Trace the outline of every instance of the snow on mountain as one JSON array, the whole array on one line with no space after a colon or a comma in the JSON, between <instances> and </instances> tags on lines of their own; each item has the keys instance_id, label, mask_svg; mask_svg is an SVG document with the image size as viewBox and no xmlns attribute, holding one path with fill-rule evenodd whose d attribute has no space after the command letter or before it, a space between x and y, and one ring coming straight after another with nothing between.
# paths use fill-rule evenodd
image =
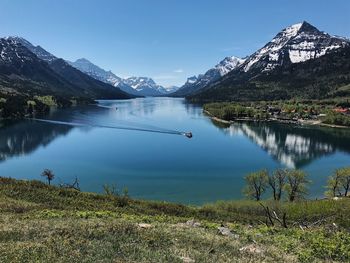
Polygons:
<instances>
[{"instance_id":1,"label":"snow on mountain","mask_svg":"<svg viewBox=\"0 0 350 263\"><path fill-rule=\"evenodd\" d=\"M100 98L131 98L127 94L106 84L97 81L76 69L70 66L61 59L57 58L41 48L37 49L26 40L16 37L0 38L0 75L1 89L9 94L25 94L29 95L48 94L55 96L58 95L67 98L72 96L76 97L89 99ZM41 52L37 56L31 49ZM45 62L39 55L47 59Z\"/></svg>"},{"instance_id":2,"label":"snow on mountain","mask_svg":"<svg viewBox=\"0 0 350 263\"><path fill-rule=\"evenodd\" d=\"M42 61L45 65L50 67L54 72L63 78L71 84L75 86L75 88L79 88L82 93L88 94L92 96L100 97L117 98L127 98L131 97L118 89L115 89L111 86L96 80L96 79L73 67L66 61L53 55L40 46L35 46L31 43L25 39L20 37L14 37L10 36L3 39L12 43L19 49L24 50L24 49L38 60Z\"/></svg>"},{"instance_id":3,"label":"snow on mountain","mask_svg":"<svg viewBox=\"0 0 350 263\"><path fill-rule=\"evenodd\" d=\"M74 62L65 61L70 65L93 78L119 88L119 89L133 95L141 95L136 91L128 86L124 83L123 83L122 79L113 74L111 71L106 71L100 68L92 63L86 59L82 58ZM11 41L14 43L18 43L22 45L28 49L33 53L39 58L49 63L49 64L53 62L58 60L58 58L41 47L39 46L35 46L31 43L25 39L20 37L7 37L6 39Z\"/></svg>"},{"instance_id":4,"label":"snow on mountain","mask_svg":"<svg viewBox=\"0 0 350 263\"><path fill-rule=\"evenodd\" d=\"M13 63L17 62L22 63L26 61L32 61L35 56L35 55L31 54L27 49L23 48L23 46L18 44L17 42L11 39L7 38L0 38L0 52L1 50L0 57L0 63L3 64Z\"/></svg>"},{"instance_id":5,"label":"snow on mountain","mask_svg":"<svg viewBox=\"0 0 350 263\"><path fill-rule=\"evenodd\" d=\"M189 77L186 82L185 85L188 84L188 85L191 84L195 83L198 79L198 77L196 76L191 76L193 77Z\"/></svg>"},{"instance_id":6,"label":"snow on mountain","mask_svg":"<svg viewBox=\"0 0 350 263\"><path fill-rule=\"evenodd\" d=\"M250 56L248 58L241 66L246 73L252 69L257 69L263 72L272 70L277 66L287 63L299 63L322 56L331 51L345 46L350 44L349 40L344 38L332 36L324 32L319 31L317 28L304 21L304 22L295 24L284 29L275 36L270 42Z\"/></svg>"},{"instance_id":7,"label":"snow on mountain","mask_svg":"<svg viewBox=\"0 0 350 263\"><path fill-rule=\"evenodd\" d=\"M178 90L180 87L176 86L168 86L170 87L165 87L167 93L169 94L174 92Z\"/></svg>"},{"instance_id":8,"label":"snow on mountain","mask_svg":"<svg viewBox=\"0 0 350 263\"><path fill-rule=\"evenodd\" d=\"M229 57L227 57L218 64L216 65L214 69L218 71L221 77L222 76L223 76L234 69L245 61L246 60L233 56Z\"/></svg>"},{"instance_id":9,"label":"snow on mountain","mask_svg":"<svg viewBox=\"0 0 350 263\"><path fill-rule=\"evenodd\" d=\"M160 85L156 84L152 78L144 77L130 77L128 78L123 80L123 82L130 86L139 92L144 96L159 96L164 95L168 93L166 89Z\"/></svg>"},{"instance_id":10,"label":"snow on mountain","mask_svg":"<svg viewBox=\"0 0 350 263\"><path fill-rule=\"evenodd\" d=\"M123 82L123 79L117 76L112 72L111 71L107 71L99 67L88 60L84 58L82 58L72 62L68 61L69 64L83 72L88 75L96 79L106 83L110 84L115 87L117 87L126 92L133 95L137 95L141 96L142 94L139 93L134 89L128 85Z\"/></svg>"},{"instance_id":11,"label":"snow on mountain","mask_svg":"<svg viewBox=\"0 0 350 263\"><path fill-rule=\"evenodd\" d=\"M33 53L39 58L47 62L52 62L52 61L57 59L58 58L48 52L40 46L35 46L25 39L21 37L15 36L8 36L10 37L6 37L6 39L11 41L14 43L18 43L22 45L28 49Z\"/></svg>"},{"instance_id":12,"label":"snow on mountain","mask_svg":"<svg viewBox=\"0 0 350 263\"><path fill-rule=\"evenodd\" d=\"M130 94L142 96L159 96L170 93L173 90L168 90L161 86L155 83L153 79L145 77L132 77L124 79L117 76L111 71L107 71L95 65L84 57L73 62L68 62L73 66L94 78L107 83L119 88L124 91Z\"/></svg>"},{"instance_id":13,"label":"snow on mountain","mask_svg":"<svg viewBox=\"0 0 350 263\"><path fill-rule=\"evenodd\" d=\"M186 82L175 94L181 96L192 93L198 91L212 83L216 81L243 63L246 60L233 56L227 57L216 65L215 67L208 70L205 74L201 74L197 77L195 76L188 78Z\"/></svg>"}]
</instances>

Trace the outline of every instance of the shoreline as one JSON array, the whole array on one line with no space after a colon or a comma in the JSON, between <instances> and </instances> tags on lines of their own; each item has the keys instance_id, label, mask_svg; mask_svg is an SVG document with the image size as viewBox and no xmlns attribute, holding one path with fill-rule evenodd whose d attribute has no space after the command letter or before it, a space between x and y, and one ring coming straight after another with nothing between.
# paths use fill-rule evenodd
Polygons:
<instances>
[{"instance_id":1,"label":"shoreline","mask_svg":"<svg viewBox=\"0 0 350 263\"><path fill-rule=\"evenodd\" d=\"M241 121L252 122L274 122L288 124L304 125L313 126L323 127L334 128L346 129L350 129L350 127L346 126L323 123L321 120L307 120L299 119L295 121L291 120L280 120L275 118L271 119L259 120L251 118L238 118L234 120L230 120L230 121L219 118L213 115L208 111L203 109L203 113L205 113L210 119L221 123L228 124L232 124L236 121L241 122Z\"/></svg>"}]
</instances>

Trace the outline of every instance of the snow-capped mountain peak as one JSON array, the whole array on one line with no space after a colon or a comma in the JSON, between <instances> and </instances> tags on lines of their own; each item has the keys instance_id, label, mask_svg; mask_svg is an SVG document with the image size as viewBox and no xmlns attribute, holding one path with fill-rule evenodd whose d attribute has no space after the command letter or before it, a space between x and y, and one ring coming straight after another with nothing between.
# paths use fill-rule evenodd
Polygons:
<instances>
[{"instance_id":1,"label":"snow-capped mountain peak","mask_svg":"<svg viewBox=\"0 0 350 263\"><path fill-rule=\"evenodd\" d=\"M221 76L223 76L227 74L229 72L236 68L236 67L244 62L244 59L243 59L233 56L229 57L227 57L215 66L215 67L219 72Z\"/></svg>"},{"instance_id":2,"label":"snow-capped mountain peak","mask_svg":"<svg viewBox=\"0 0 350 263\"><path fill-rule=\"evenodd\" d=\"M186 84L191 84L195 83L198 79L198 77L197 76L194 76L187 78Z\"/></svg>"},{"instance_id":3,"label":"snow-capped mountain peak","mask_svg":"<svg viewBox=\"0 0 350 263\"><path fill-rule=\"evenodd\" d=\"M26 62L30 62L36 60L37 58L36 56L16 40L9 37L4 37L6 38L0 38L0 64L7 64L16 63L21 64Z\"/></svg>"},{"instance_id":4,"label":"snow-capped mountain peak","mask_svg":"<svg viewBox=\"0 0 350 263\"><path fill-rule=\"evenodd\" d=\"M178 90L180 88L177 86L167 86L169 87L165 87L165 88L167 92L168 94L169 92L169 94L174 92Z\"/></svg>"},{"instance_id":5,"label":"snow-capped mountain peak","mask_svg":"<svg viewBox=\"0 0 350 263\"><path fill-rule=\"evenodd\" d=\"M67 62L70 64L74 67L78 69L88 75L96 79L106 83L110 84L115 87L117 87L126 92L133 95L141 95L134 89L125 83L123 79L117 76L111 71L107 71L94 64L87 59L85 58L81 58L79 59L78 59L74 62Z\"/></svg>"},{"instance_id":6,"label":"snow-capped mountain peak","mask_svg":"<svg viewBox=\"0 0 350 263\"><path fill-rule=\"evenodd\" d=\"M87 59L82 58L72 62L68 62L73 66L94 78L112 85L119 88L124 91L130 94L141 96L158 96L169 93L166 89L156 83L152 78L144 77L136 77L122 78L117 76L110 70L107 71L95 65Z\"/></svg>"},{"instance_id":7,"label":"snow-capped mountain peak","mask_svg":"<svg viewBox=\"0 0 350 263\"><path fill-rule=\"evenodd\" d=\"M342 38L331 36L328 34L320 31L315 27L307 22L303 22L292 25L284 29L280 32L268 43L262 48L250 56L248 58L242 65L244 71L247 72L252 69L256 68L262 71L268 71L273 69L277 66L287 63L297 63L320 57L328 52L345 46L350 44L349 40Z\"/></svg>"},{"instance_id":8,"label":"snow-capped mountain peak","mask_svg":"<svg viewBox=\"0 0 350 263\"><path fill-rule=\"evenodd\" d=\"M123 80L124 82L125 83L144 95L145 96L157 96L165 94L169 93L168 92L165 88L157 84L156 83L152 78L146 77L137 77L133 76L135 77L130 77Z\"/></svg>"},{"instance_id":9,"label":"snow-capped mountain peak","mask_svg":"<svg viewBox=\"0 0 350 263\"><path fill-rule=\"evenodd\" d=\"M13 42L13 43L20 44L27 48L39 58L47 62L51 62L57 59L54 55L48 52L40 46L35 46L31 43L25 39L21 37L15 36L8 36L10 37L6 37L6 39Z\"/></svg>"},{"instance_id":10,"label":"snow-capped mountain peak","mask_svg":"<svg viewBox=\"0 0 350 263\"><path fill-rule=\"evenodd\" d=\"M212 68L208 70L205 74L202 74L188 78L186 82L179 90L175 92L175 95L184 96L191 93L196 92L209 85L213 83L228 73L242 64L246 60L233 56L227 57L221 61L216 65Z\"/></svg>"}]
</instances>

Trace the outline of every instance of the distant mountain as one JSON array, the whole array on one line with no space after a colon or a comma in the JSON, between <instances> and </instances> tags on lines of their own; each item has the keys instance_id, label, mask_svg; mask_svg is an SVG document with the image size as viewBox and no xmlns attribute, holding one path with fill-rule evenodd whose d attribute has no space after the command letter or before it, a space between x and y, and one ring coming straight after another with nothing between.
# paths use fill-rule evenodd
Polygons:
<instances>
[{"instance_id":1,"label":"distant mountain","mask_svg":"<svg viewBox=\"0 0 350 263\"><path fill-rule=\"evenodd\" d=\"M79 59L74 62L67 61L69 64L83 72L88 75L96 79L101 81L112 85L119 88L125 92L129 93L130 94L138 96L143 96L140 93L128 85L123 82L123 79L117 76L112 72L111 71L107 71L99 67L88 60L84 58L80 58L82 59Z\"/></svg>"},{"instance_id":2,"label":"distant mountain","mask_svg":"<svg viewBox=\"0 0 350 263\"><path fill-rule=\"evenodd\" d=\"M181 87L175 86L168 86L170 87L165 87L167 94L170 94L175 92Z\"/></svg>"},{"instance_id":3,"label":"distant mountain","mask_svg":"<svg viewBox=\"0 0 350 263\"><path fill-rule=\"evenodd\" d=\"M25 52L25 57L30 57L31 61L40 61L40 68L44 67L47 72L48 68L56 74L51 78L47 78L41 82L41 85L47 85L51 87L50 93L55 89L55 93L63 94L79 97L83 97L91 99L100 99L104 98L113 99L121 99L130 98L130 95L112 86L97 80L91 77L71 66L62 59L56 57L41 47L32 45L29 41L19 37L8 37L2 40L13 44L14 48ZM37 65L31 65L32 76L28 76L30 80L34 80L42 74L33 74L38 70L39 64ZM24 67L29 66L27 59L22 59L21 63ZM57 80L57 78L67 86L65 89ZM44 92L47 92L43 89L40 89ZM31 58L35 56L35 59ZM55 82L55 84L50 82Z\"/></svg>"},{"instance_id":4,"label":"distant mountain","mask_svg":"<svg viewBox=\"0 0 350 263\"><path fill-rule=\"evenodd\" d=\"M138 96L162 96L172 92L176 89L171 89L169 90L155 83L153 79L146 77L132 77L124 79L117 76L111 71L107 71L97 66L88 60L83 58L82 58L72 62L67 62L71 64L71 65L85 73L94 78L117 87L126 92Z\"/></svg>"},{"instance_id":5,"label":"distant mountain","mask_svg":"<svg viewBox=\"0 0 350 263\"><path fill-rule=\"evenodd\" d=\"M199 91L205 87L213 83L243 63L245 59L238 58L233 56L231 57L227 57L218 64L213 68L209 69L205 74L200 75L197 77L195 76L188 78L187 82L178 90L172 95L177 96L185 96Z\"/></svg>"},{"instance_id":6,"label":"distant mountain","mask_svg":"<svg viewBox=\"0 0 350 263\"><path fill-rule=\"evenodd\" d=\"M130 77L128 78L123 80L124 83L130 86L134 89L136 90L144 96L160 96L164 95L168 93L166 89L163 87L155 83L155 82L152 78L144 77Z\"/></svg>"},{"instance_id":7,"label":"distant mountain","mask_svg":"<svg viewBox=\"0 0 350 263\"><path fill-rule=\"evenodd\" d=\"M270 42L247 58L244 62L214 83L208 85L199 91L191 93L188 97L194 100L208 101L219 100L253 100L276 99L286 99L294 97L307 98L323 98L339 94L340 90L346 88L350 84L349 57L349 53L350 41L345 38L332 36L326 33L320 31L315 27L306 22L302 22L291 26L284 29L275 36Z\"/></svg>"}]
</instances>

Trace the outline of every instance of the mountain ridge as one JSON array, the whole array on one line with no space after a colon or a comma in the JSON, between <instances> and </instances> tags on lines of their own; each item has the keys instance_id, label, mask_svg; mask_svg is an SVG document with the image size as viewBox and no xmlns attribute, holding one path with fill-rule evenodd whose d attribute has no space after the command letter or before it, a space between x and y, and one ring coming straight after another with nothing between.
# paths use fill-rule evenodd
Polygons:
<instances>
[{"instance_id":1,"label":"mountain ridge","mask_svg":"<svg viewBox=\"0 0 350 263\"><path fill-rule=\"evenodd\" d=\"M68 61L68 63L85 73L99 80L117 87L126 92L138 96L163 96L170 93L174 91L174 89L169 90L158 84L151 78L147 77L138 77L134 76L126 78L122 78L117 76L111 71L107 71L101 68L90 61L84 58L80 58L73 62Z\"/></svg>"},{"instance_id":2,"label":"mountain ridge","mask_svg":"<svg viewBox=\"0 0 350 263\"><path fill-rule=\"evenodd\" d=\"M339 88L343 77L347 79L347 74L338 76L340 79L336 81L337 72L343 72L339 63L341 61L346 69L348 64L345 58L340 55L342 50L344 50L344 54L348 55L347 49L350 45L350 41L342 37L335 37L319 30L305 21L288 27L281 31L268 43L246 58L244 62L215 82L208 85L198 92L191 93L188 97L193 100L202 100L206 101L219 100L238 100L283 99L292 98L294 95L301 96L304 87L305 97L314 98L325 97L318 91L305 85L311 85L309 80L302 77L303 73L316 82L313 86L319 89L323 89L318 82L319 80L324 85L336 85L335 88ZM321 75L317 76L312 74L313 68L307 69L304 63L312 67L318 67L313 71L326 71L326 74L333 77L327 82ZM320 64L318 60L324 61L328 61L332 64ZM292 83L297 87L293 91ZM327 94L330 94L330 86L327 90ZM327 55L327 60L322 58ZM330 68L335 72L329 72ZM339 59L338 63L335 59Z\"/></svg>"},{"instance_id":3,"label":"mountain ridge","mask_svg":"<svg viewBox=\"0 0 350 263\"><path fill-rule=\"evenodd\" d=\"M188 78L185 84L172 94L174 96L185 96L194 92L197 92L208 85L213 83L234 69L246 60L233 56L230 57L226 57L212 68L207 71L203 74L202 74Z\"/></svg>"},{"instance_id":4,"label":"mountain ridge","mask_svg":"<svg viewBox=\"0 0 350 263\"><path fill-rule=\"evenodd\" d=\"M131 96L117 88L97 80L76 69L68 64L65 60L58 58L44 49L40 46L35 46L25 39L20 37L7 37L2 39L5 41L9 41L14 45L26 50L26 56L33 56L37 58L33 60L42 61L41 65L45 65L58 75L59 75L61 80L69 86L69 91L64 92L66 95L70 94L79 97L85 97L91 99L100 99L104 98L109 99L124 99L131 98ZM52 81L56 81L57 76L52 75ZM55 87L57 93L62 93L60 90ZM35 71L35 67L31 68ZM46 81L50 81L50 79L46 79ZM61 86L58 82L57 86ZM35 74L31 77L34 78ZM26 63L23 60L22 63Z\"/></svg>"},{"instance_id":5,"label":"mountain ridge","mask_svg":"<svg viewBox=\"0 0 350 263\"><path fill-rule=\"evenodd\" d=\"M123 91L136 96L142 96L142 94L141 94L131 87L123 82L123 79L117 76L111 71L107 71L92 63L92 62L85 58L80 58L73 62L69 61L66 62L70 64L70 65L78 69L88 75L98 80L112 85L112 86L120 88Z\"/></svg>"}]
</instances>

